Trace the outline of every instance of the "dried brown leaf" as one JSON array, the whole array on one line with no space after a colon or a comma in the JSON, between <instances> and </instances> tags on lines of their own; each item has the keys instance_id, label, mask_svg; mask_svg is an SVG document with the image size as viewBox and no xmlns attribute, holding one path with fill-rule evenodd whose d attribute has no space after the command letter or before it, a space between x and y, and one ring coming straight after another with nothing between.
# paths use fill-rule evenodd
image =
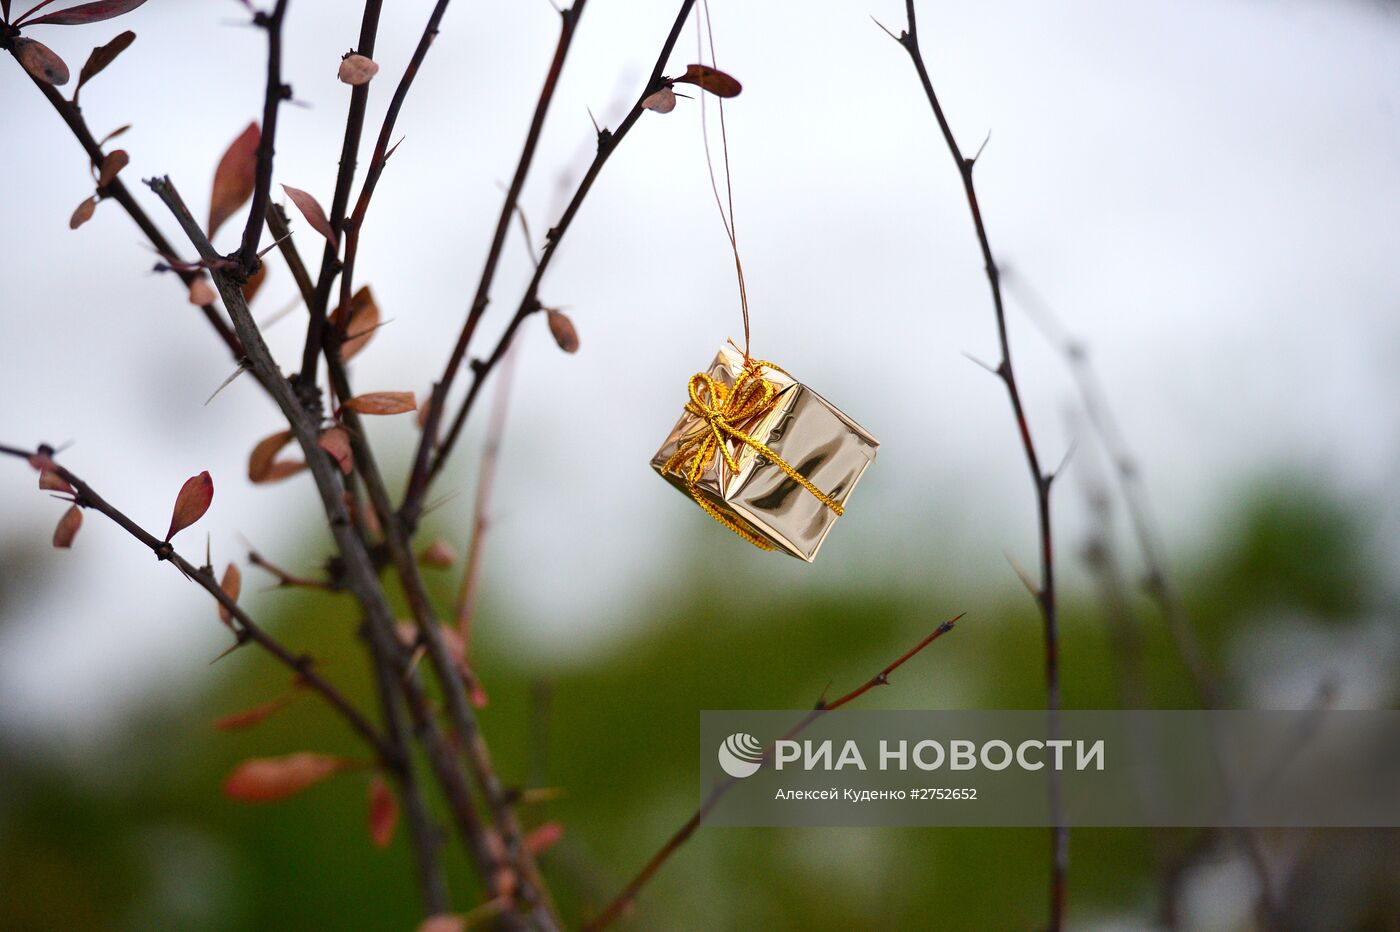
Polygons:
<instances>
[{"instance_id":1,"label":"dried brown leaf","mask_svg":"<svg viewBox=\"0 0 1400 932\"><path fill-rule=\"evenodd\" d=\"M217 298L217 293L210 282L204 276L199 276L191 282L188 298L190 304L201 307L213 304Z\"/></svg>"},{"instance_id":2,"label":"dried brown leaf","mask_svg":"<svg viewBox=\"0 0 1400 932\"><path fill-rule=\"evenodd\" d=\"M379 72L379 65L368 57L358 54L350 54L343 58L338 70L338 79L347 85L358 86L366 84Z\"/></svg>"},{"instance_id":3,"label":"dried brown leaf","mask_svg":"<svg viewBox=\"0 0 1400 932\"><path fill-rule=\"evenodd\" d=\"M387 391L362 394L347 400L342 404L344 408L366 415L391 415L414 411L417 406L413 392Z\"/></svg>"},{"instance_id":4,"label":"dried brown leaf","mask_svg":"<svg viewBox=\"0 0 1400 932\"><path fill-rule=\"evenodd\" d=\"M26 26L45 24L54 25L81 25L101 21L122 15L142 5L147 0L97 0L45 15L26 22Z\"/></svg>"},{"instance_id":5,"label":"dried brown leaf","mask_svg":"<svg viewBox=\"0 0 1400 932\"><path fill-rule=\"evenodd\" d=\"M396 797L381 776L377 775L370 781L369 798L368 821L371 840L377 847L387 848L393 839L399 818L399 805Z\"/></svg>"},{"instance_id":6,"label":"dried brown leaf","mask_svg":"<svg viewBox=\"0 0 1400 932\"><path fill-rule=\"evenodd\" d=\"M178 532L198 521L207 511L211 504L214 491L211 477L208 471L204 471L186 480L177 496L173 509L170 527L164 539L168 542Z\"/></svg>"},{"instance_id":7,"label":"dried brown leaf","mask_svg":"<svg viewBox=\"0 0 1400 932\"><path fill-rule=\"evenodd\" d=\"M685 74L675 79L676 82L692 84L721 98L731 98L736 96L743 90L740 82L727 73L703 64L689 64Z\"/></svg>"},{"instance_id":8,"label":"dried brown leaf","mask_svg":"<svg viewBox=\"0 0 1400 932\"><path fill-rule=\"evenodd\" d=\"M349 433L343 427L335 426L321 433L317 445L332 456L336 461L342 472L348 474L353 469L353 459Z\"/></svg>"},{"instance_id":9,"label":"dried brown leaf","mask_svg":"<svg viewBox=\"0 0 1400 932\"><path fill-rule=\"evenodd\" d=\"M338 247L338 239L323 208L314 196L303 190L283 184L283 189L313 229L319 233L334 247Z\"/></svg>"},{"instance_id":10,"label":"dried brown leaf","mask_svg":"<svg viewBox=\"0 0 1400 932\"><path fill-rule=\"evenodd\" d=\"M104 45L94 49L80 71L79 80L74 92L75 102L82 87L115 60L117 56L134 42L136 34L129 30L120 34Z\"/></svg>"},{"instance_id":11,"label":"dried brown leaf","mask_svg":"<svg viewBox=\"0 0 1400 932\"><path fill-rule=\"evenodd\" d=\"M298 461L277 461L276 457L279 451L289 443L293 435L291 430L276 433L258 442L250 453L248 465L248 479L255 484L275 481L291 476L306 468L305 463Z\"/></svg>"},{"instance_id":12,"label":"dried brown leaf","mask_svg":"<svg viewBox=\"0 0 1400 932\"><path fill-rule=\"evenodd\" d=\"M55 86L62 86L68 82L70 75L68 68L61 58L49 48L38 41L24 37L13 39L11 49L16 58L29 74L36 79Z\"/></svg>"},{"instance_id":13,"label":"dried brown leaf","mask_svg":"<svg viewBox=\"0 0 1400 932\"><path fill-rule=\"evenodd\" d=\"M365 347L379 325L381 316L376 302L368 286L363 286L352 295L348 319L343 308L337 307L330 317L332 324L344 330L346 338L341 347L341 360L347 362Z\"/></svg>"},{"instance_id":14,"label":"dried brown leaf","mask_svg":"<svg viewBox=\"0 0 1400 932\"><path fill-rule=\"evenodd\" d=\"M78 506L72 505L62 516L55 529L52 543L55 548L66 549L71 547L74 538L82 523L82 514Z\"/></svg>"},{"instance_id":15,"label":"dried brown leaf","mask_svg":"<svg viewBox=\"0 0 1400 932\"><path fill-rule=\"evenodd\" d=\"M91 219L94 215L97 204L97 198L90 197L79 204L70 217L69 226L71 230L76 230Z\"/></svg>"},{"instance_id":16,"label":"dried brown leaf","mask_svg":"<svg viewBox=\"0 0 1400 932\"><path fill-rule=\"evenodd\" d=\"M420 563L426 566L444 569L450 568L456 563L456 552L452 545L444 538L438 538L433 541L421 551L418 558Z\"/></svg>"},{"instance_id":17,"label":"dried brown leaf","mask_svg":"<svg viewBox=\"0 0 1400 932\"><path fill-rule=\"evenodd\" d=\"M220 588L229 599L236 603L241 591L241 573L236 564L230 562L227 566L220 583ZM219 603L218 612L220 620L226 625L232 628L232 610Z\"/></svg>"},{"instance_id":18,"label":"dried brown leaf","mask_svg":"<svg viewBox=\"0 0 1400 932\"><path fill-rule=\"evenodd\" d=\"M52 469L44 469L40 471L39 484L40 490L73 494L74 490L68 482Z\"/></svg>"},{"instance_id":19,"label":"dried brown leaf","mask_svg":"<svg viewBox=\"0 0 1400 932\"><path fill-rule=\"evenodd\" d=\"M101 164L97 184L99 188L109 185L117 176L119 172L129 164L129 154L124 150L118 149L107 153Z\"/></svg>"},{"instance_id":20,"label":"dried brown leaf","mask_svg":"<svg viewBox=\"0 0 1400 932\"><path fill-rule=\"evenodd\" d=\"M571 320L563 313L554 309L547 309L547 318L550 331L556 343L560 349L567 353L575 353L579 347L579 338L575 327Z\"/></svg>"},{"instance_id":21,"label":"dried brown leaf","mask_svg":"<svg viewBox=\"0 0 1400 932\"><path fill-rule=\"evenodd\" d=\"M300 752L281 757L249 759L237 766L224 781L223 790L226 796L239 801L257 803L277 801L296 794L354 765L342 758L312 752Z\"/></svg>"},{"instance_id":22,"label":"dried brown leaf","mask_svg":"<svg viewBox=\"0 0 1400 932\"><path fill-rule=\"evenodd\" d=\"M257 123L252 123L232 142L222 157L216 170L213 185L207 234L212 238L221 225L242 206L252 195L256 180L257 151L260 140L260 131Z\"/></svg>"},{"instance_id":23,"label":"dried brown leaf","mask_svg":"<svg viewBox=\"0 0 1400 932\"><path fill-rule=\"evenodd\" d=\"M664 114L673 111L677 103L677 96L670 87L665 87L644 99L643 108Z\"/></svg>"}]
</instances>

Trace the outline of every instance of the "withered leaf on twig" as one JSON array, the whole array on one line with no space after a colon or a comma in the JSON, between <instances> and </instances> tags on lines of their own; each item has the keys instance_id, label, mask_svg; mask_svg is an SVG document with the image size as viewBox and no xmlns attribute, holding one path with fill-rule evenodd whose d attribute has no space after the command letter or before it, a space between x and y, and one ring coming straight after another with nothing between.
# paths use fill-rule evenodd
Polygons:
<instances>
[{"instance_id":1,"label":"withered leaf on twig","mask_svg":"<svg viewBox=\"0 0 1400 932\"><path fill-rule=\"evenodd\" d=\"M546 310L549 329L556 343L563 352L572 354L578 350L580 344L578 334L572 322L566 315L559 311L551 308Z\"/></svg>"},{"instance_id":2,"label":"withered leaf on twig","mask_svg":"<svg viewBox=\"0 0 1400 932\"><path fill-rule=\"evenodd\" d=\"M11 49L19 62L31 76L50 85L59 86L66 84L70 76L67 66L59 56L40 42L24 37L13 39Z\"/></svg>"},{"instance_id":3,"label":"withered leaf on twig","mask_svg":"<svg viewBox=\"0 0 1400 932\"><path fill-rule=\"evenodd\" d=\"M643 108L664 114L673 111L677 103L677 96L670 87L664 87L644 99Z\"/></svg>"},{"instance_id":4,"label":"withered leaf on twig","mask_svg":"<svg viewBox=\"0 0 1400 932\"><path fill-rule=\"evenodd\" d=\"M341 360L347 362L364 348L379 325L381 314L376 302L368 286L363 286L352 295L348 318L344 308L338 307L330 316L331 323L345 332L346 338L341 347Z\"/></svg>"},{"instance_id":5,"label":"withered leaf on twig","mask_svg":"<svg viewBox=\"0 0 1400 932\"><path fill-rule=\"evenodd\" d=\"M370 782L368 819L371 840L377 847L387 848L391 842L395 833L399 815L398 800L381 776L377 775Z\"/></svg>"},{"instance_id":6,"label":"withered leaf on twig","mask_svg":"<svg viewBox=\"0 0 1400 932\"><path fill-rule=\"evenodd\" d=\"M281 186L312 228L326 238L333 248L338 245L338 238L330 223L324 210L315 197L303 190L285 184Z\"/></svg>"},{"instance_id":7,"label":"withered leaf on twig","mask_svg":"<svg viewBox=\"0 0 1400 932\"><path fill-rule=\"evenodd\" d=\"M122 15L142 5L147 0L94 0L94 2L85 3L63 10L47 14L26 22L27 26L46 24L51 25L81 25L101 21Z\"/></svg>"},{"instance_id":8,"label":"withered leaf on twig","mask_svg":"<svg viewBox=\"0 0 1400 932\"><path fill-rule=\"evenodd\" d=\"M419 562L424 565L436 568L444 569L451 568L456 561L456 551L447 540L442 538L437 538L422 550L419 555Z\"/></svg>"},{"instance_id":9,"label":"withered leaf on twig","mask_svg":"<svg viewBox=\"0 0 1400 932\"><path fill-rule=\"evenodd\" d=\"M343 59L338 70L338 77L341 82L353 86L359 86L367 83L379 72L379 65L368 57L358 54L350 54Z\"/></svg>"},{"instance_id":10,"label":"withered leaf on twig","mask_svg":"<svg viewBox=\"0 0 1400 932\"><path fill-rule=\"evenodd\" d=\"M282 757L249 759L240 764L226 779L223 786L225 795L238 801L259 803L276 801L296 794L356 764L352 761L314 752L299 752Z\"/></svg>"},{"instance_id":11,"label":"withered leaf on twig","mask_svg":"<svg viewBox=\"0 0 1400 932\"><path fill-rule=\"evenodd\" d=\"M334 458L342 472L348 474L353 469L353 460L349 433L342 427L337 426L328 429L321 434L318 440L318 446Z\"/></svg>"},{"instance_id":12,"label":"withered leaf on twig","mask_svg":"<svg viewBox=\"0 0 1400 932\"><path fill-rule=\"evenodd\" d=\"M212 305L217 298L217 294L210 282L201 275L192 281L189 290L189 300L190 304L201 307Z\"/></svg>"},{"instance_id":13,"label":"withered leaf on twig","mask_svg":"<svg viewBox=\"0 0 1400 932\"><path fill-rule=\"evenodd\" d=\"M53 547L61 549L66 549L71 547L73 540L81 525L82 521L81 510L74 504L64 514L56 526L53 538Z\"/></svg>"},{"instance_id":14,"label":"withered leaf on twig","mask_svg":"<svg viewBox=\"0 0 1400 932\"><path fill-rule=\"evenodd\" d=\"M69 226L71 230L76 230L93 217L97 203L97 198L89 197L79 204L70 217Z\"/></svg>"},{"instance_id":15,"label":"withered leaf on twig","mask_svg":"<svg viewBox=\"0 0 1400 932\"><path fill-rule=\"evenodd\" d=\"M168 542L175 534L199 520L207 511L212 501L213 491L212 479L208 471L204 471L186 480L177 496L173 509L170 527L164 539Z\"/></svg>"},{"instance_id":16,"label":"withered leaf on twig","mask_svg":"<svg viewBox=\"0 0 1400 932\"><path fill-rule=\"evenodd\" d=\"M125 150L117 149L105 155L100 167L97 184L99 188L107 187L129 163L129 155Z\"/></svg>"},{"instance_id":17,"label":"withered leaf on twig","mask_svg":"<svg viewBox=\"0 0 1400 932\"><path fill-rule=\"evenodd\" d=\"M231 562L227 566L221 580L220 588L229 599L236 603L241 591L241 573L236 564ZM222 604L219 604L218 611L219 618L226 625L232 628L232 612Z\"/></svg>"},{"instance_id":18,"label":"withered leaf on twig","mask_svg":"<svg viewBox=\"0 0 1400 932\"><path fill-rule=\"evenodd\" d=\"M75 102L83 86L113 62L117 56L134 42L136 34L129 30L120 34L104 45L94 49L80 71L79 79L74 91Z\"/></svg>"},{"instance_id":19,"label":"withered leaf on twig","mask_svg":"<svg viewBox=\"0 0 1400 932\"><path fill-rule=\"evenodd\" d=\"M282 479L298 473L306 468L305 463L298 461L276 461L276 454L291 441L293 434L289 429L274 434L258 442L250 453L248 465L248 478L255 484L270 482Z\"/></svg>"},{"instance_id":20,"label":"withered leaf on twig","mask_svg":"<svg viewBox=\"0 0 1400 932\"><path fill-rule=\"evenodd\" d=\"M216 169L211 197L210 210L207 233L212 238L220 226L252 196L256 180L257 151L260 140L260 131L257 123L252 123L232 142L222 157Z\"/></svg>"},{"instance_id":21,"label":"withered leaf on twig","mask_svg":"<svg viewBox=\"0 0 1400 932\"><path fill-rule=\"evenodd\" d=\"M68 482L52 469L44 469L40 471L39 484L40 490L73 494L74 490Z\"/></svg>"},{"instance_id":22,"label":"withered leaf on twig","mask_svg":"<svg viewBox=\"0 0 1400 932\"><path fill-rule=\"evenodd\" d=\"M743 90L740 82L727 73L703 64L689 64L685 74L675 79L675 82L692 84L721 98L731 98L736 96Z\"/></svg>"},{"instance_id":23,"label":"withered leaf on twig","mask_svg":"<svg viewBox=\"0 0 1400 932\"><path fill-rule=\"evenodd\" d=\"M414 411L417 406L414 393L398 391L368 393L356 396L343 402L344 408L366 415L390 415Z\"/></svg>"}]
</instances>

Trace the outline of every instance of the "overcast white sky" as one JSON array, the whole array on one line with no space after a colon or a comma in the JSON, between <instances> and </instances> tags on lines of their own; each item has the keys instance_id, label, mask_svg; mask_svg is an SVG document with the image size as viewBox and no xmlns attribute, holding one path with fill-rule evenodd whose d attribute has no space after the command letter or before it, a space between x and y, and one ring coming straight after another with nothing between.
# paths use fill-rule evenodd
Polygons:
<instances>
[{"instance_id":1,"label":"overcast white sky","mask_svg":"<svg viewBox=\"0 0 1400 932\"><path fill-rule=\"evenodd\" d=\"M957 178L904 53L870 22L902 23L898 0L788 4L712 0L720 65L746 83L728 113L739 231L753 308L755 353L779 362L867 426L884 446L815 567L747 550L650 473L647 463L683 403L685 382L740 325L727 248L705 178L696 104L644 118L606 167L545 283L544 300L567 306L583 338L577 356L559 354L537 319L526 330L487 570L491 594L517 601L529 623L519 640L548 655L611 648L695 559L798 589L830 587L879 562L899 584L967 592L956 610L988 610L1016 593L1002 550L1034 564L1031 493L1002 388L963 356L996 357L988 294ZM1400 17L1393 6L1357 2L1105 2L920 3L924 51L955 130L968 149L992 133L977 178L995 250L1089 340L1178 554L1211 537L1242 481L1285 465L1373 501L1395 527L1400 269ZM153 258L114 203L77 233L65 221L91 187L80 149L10 60L0 70L5 191L0 220L0 439L11 444L76 441L63 461L150 527L163 526L181 480L209 468L217 486L213 511L179 543L196 551L210 532L217 563L242 555L239 533L298 569L322 555L305 536L316 507L307 478L256 490L243 477L248 449L278 426L275 411L249 379L202 405L232 366L170 279L146 274ZM546 2L461 0L453 5L398 126L405 139L380 187L364 234L359 270L392 321L355 365L358 388L426 390L459 328L556 34L556 18ZM29 559L0 613L0 717L9 722L90 721L155 682L199 675L220 640L204 597L92 514L71 553L46 547L61 506L35 490L31 472L14 462L0 472L4 559ZM34 31L77 68L91 47L130 27L139 41L83 93L84 112L98 133L130 121L128 180L167 172L202 214L217 157L260 107L264 43L234 2L154 0L118 23ZM549 226L593 146L588 110L614 125L641 84L673 14L670 3L592 0L583 19L523 203L538 234ZM334 75L359 26L346 4L291 0L285 70L305 108L283 109L276 178L330 200L347 94ZM1018 368L1045 459L1055 463L1069 443L1070 386L1062 365L1012 304ZM381 32L373 127L432 4L395 3ZM461 493L439 512L441 528L463 537L476 455L469 447L440 488ZM508 316L530 267L514 237L488 322ZM303 319L295 314L270 332L274 349L293 370ZM292 297L291 279L277 262L257 309L267 315ZM1072 484L1057 506L1066 545L1084 526ZM405 449L413 432L409 418L377 426L380 445ZM686 32L669 73L695 59L693 32ZM252 594L250 607L270 610L276 595Z\"/></svg>"}]
</instances>

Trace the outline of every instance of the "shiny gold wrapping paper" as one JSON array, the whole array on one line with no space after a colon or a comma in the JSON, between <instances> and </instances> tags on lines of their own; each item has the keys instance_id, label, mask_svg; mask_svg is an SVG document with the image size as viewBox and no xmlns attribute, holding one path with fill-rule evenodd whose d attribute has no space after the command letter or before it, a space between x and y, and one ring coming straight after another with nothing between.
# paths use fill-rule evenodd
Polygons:
<instances>
[{"instance_id":1,"label":"shiny gold wrapping paper","mask_svg":"<svg viewBox=\"0 0 1400 932\"><path fill-rule=\"evenodd\" d=\"M867 431L812 390L781 370L764 367L762 376L782 390L776 405L740 427L766 446L843 507L862 474L875 458L879 443ZM838 515L757 451L735 438L726 441L739 467L737 473L718 454L703 468L696 490L714 506L780 550L811 563ZM707 428L703 420L686 410L652 460L652 468L690 497L682 466L666 473L665 467L686 439ZM711 377L732 387L745 366L741 352L725 344L708 370Z\"/></svg>"}]
</instances>

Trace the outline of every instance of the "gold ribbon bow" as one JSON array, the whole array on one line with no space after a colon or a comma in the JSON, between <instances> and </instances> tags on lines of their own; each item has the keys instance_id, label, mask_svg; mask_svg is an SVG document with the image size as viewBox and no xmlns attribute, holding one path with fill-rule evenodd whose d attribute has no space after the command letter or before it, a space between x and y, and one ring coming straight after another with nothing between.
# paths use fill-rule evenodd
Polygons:
<instances>
[{"instance_id":1,"label":"gold ribbon bow","mask_svg":"<svg viewBox=\"0 0 1400 932\"><path fill-rule=\"evenodd\" d=\"M726 441L731 438L746 445L775 465L837 515L843 514L842 506L818 488L763 443L740 428L771 409L781 394L776 385L762 376L762 368L779 369L771 363L746 358L744 367L732 388L703 371L692 376L688 387L690 399L685 406L685 410L705 422L692 435L683 440L663 468L663 472L679 472L684 476L687 489L696 503L717 521L748 542L763 550L775 550L773 545L706 499L699 489L699 479L718 451L733 472L741 470Z\"/></svg>"}]
</instances>

